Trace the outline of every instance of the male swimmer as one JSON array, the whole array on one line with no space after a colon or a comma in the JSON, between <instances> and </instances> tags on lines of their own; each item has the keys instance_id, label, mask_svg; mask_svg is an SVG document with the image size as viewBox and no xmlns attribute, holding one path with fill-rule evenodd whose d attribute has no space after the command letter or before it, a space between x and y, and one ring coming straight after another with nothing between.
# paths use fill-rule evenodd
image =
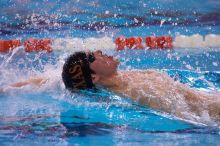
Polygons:
<instances>
[{"instance_id":1,"label":"male swimmer","mask_svg":"<svg viewBox=\"0 0 220 146\"><path fill-rule=\"evenodd\" d=\"M141 71L117 71L117 69L119 62L111 56L104 55L100 50L99 51L87 53L83 52L77 52L69 56L66 61L63 67L62 76L63 81L67 89L73 92L77 90L91 89L94 88L103 87L112 91L116 93L121 94L125 97L128 97L141 104L163 112L169 113L183 119L201 122L201 117L205 117L205 118L216 122L220 122L220 96L216 95L210 94L192 89L185 85L180 83L179 81L175 81L170 77L164 73L159 72L151 70ZM37 78L28 81L17 83L10 86L17 87L24 86L28 84L37 85L39 86L46 83L46 79L41 78Z\"/></svg>"}]
</instances>

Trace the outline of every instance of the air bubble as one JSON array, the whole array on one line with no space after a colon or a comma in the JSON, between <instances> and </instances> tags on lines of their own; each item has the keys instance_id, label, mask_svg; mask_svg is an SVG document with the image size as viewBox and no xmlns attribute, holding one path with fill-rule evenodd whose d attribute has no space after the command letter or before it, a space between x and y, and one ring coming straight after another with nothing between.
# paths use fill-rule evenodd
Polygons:
<instances>
[{"instance_id":1,"label":"air bubble","mask_svg":"<svg viewBox=\"0 0 220 146\"><path fill-rule=\"evenodd\" d=\"M212 62L213 66L218 66L218 62Z\"/></svg>"}]
</instances>

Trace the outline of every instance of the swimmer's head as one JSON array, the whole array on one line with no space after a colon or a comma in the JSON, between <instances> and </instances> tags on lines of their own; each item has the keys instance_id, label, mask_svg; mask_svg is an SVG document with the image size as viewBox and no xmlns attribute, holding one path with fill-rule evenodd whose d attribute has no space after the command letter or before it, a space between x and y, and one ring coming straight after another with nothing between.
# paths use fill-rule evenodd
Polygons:
<instances>
[{"instance_id":1,"label":"swimmer's head","mask_svg":"<svg viewBox=\"0 0 220 146\"><path fill-rule=\"evenodd\" d=\"M101 51L96 51L93 53L77 52L68 57L63 67L63 70L62 75L63 81L67 89L71 90L82 89L87 89L92 88L94 87L94 83L98 83L102 80L107 78L110 77L117 72L117 67L119 63L118 61L111 56L105 55L104 53L103 55Z\"/></svg>"},{"instance_id":2,"label":"swimmer's head","mask_svg":"<svg viewBox=\"0 0 220 146\"><path fill-rule=\"evenodd\" d=\"M76 52L68 57L63 67L62 76L63 81L67 89L72 90L76 90L93 88L94 87L94 83L93 85L91 74L94 73L90 68L90 63L92 63L95 59L93 54L91 53L86 54L85 52Z\"/></svg>"}]
</instances>

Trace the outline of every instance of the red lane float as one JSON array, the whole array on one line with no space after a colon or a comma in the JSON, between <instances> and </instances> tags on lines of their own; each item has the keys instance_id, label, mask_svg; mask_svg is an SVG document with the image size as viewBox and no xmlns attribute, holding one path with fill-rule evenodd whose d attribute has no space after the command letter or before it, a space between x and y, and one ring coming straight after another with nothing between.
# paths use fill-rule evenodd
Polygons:
<instances>
[{"instance_id":1,"label":"red lane float","mask_svg":"<svg viewBox=\"0 0 220 146\"><path fill-rule=\"evenodd\" d=\"M143 49L144 47L142 45L142 38L140 37L128 37L130 38L126 38L126 47L130 48L131 49Z\"/></svg>"},{"instance_id":2,"label":"red lane float","mask_svg":"<svg viewBox=\"0 0 220 146\"><path fill-rule=\"evenodd\" d=\"M119 36L121 37L116 38L115 42L116 46L116 50L123 50L126 46L126 38L122 36Z\"/></svg>"},{"instance_id":3,"label":"red lane float","mask_svg":"<svg viewBox=\"0 0 220 146\"><path fill-rule=\"evenodd\" d=\"M142 38L140 37L132 37L126 38L122 36L117 38L116 38L115 42L117 51L118 50L122 50L126 48L126 47L130 49L143 49L144 47L142 45Z\"/></svg>"},{"instance_id":4,"label":"red lane float","mask_svg":"<svg viewBox=\"0 0 220 146\"><path fill-rule=\"evenodd\" d=\"M146 41L145 39L146 43L146 46L150 48L156 48L157 46L157 38L153 36L149 36L151 37L146 37Z\"/></svg>"},{"instance_id":5,"label":"red lane float","mask_svg":"<svg viewBox=\"0 0 220 146\"><path fill-rule=\"evenodd\" d=\"M8 50L11 50L22 45L21 41L19 40L0 40L0 53L6 53L10 51Z\"/></svg>"},{"instance_id":6,"label":"red lane float","mask_svg":"<svg viewBox=\"0 0 220 146\"><path fill-rule=\"evenodd\" d=\"M52 44L51 40L49 39L29 39L25 41L24 40L24 45L26 53L27 52L37 52L44 51L51 52L52 50L51 44Z\"/></svg>"},{"instance_id":7,"label":"red lane float","mask_svg":"<svg viewBox=\"0 0 220 146\"><path fill-rule=\"evenodd\" d=\"M149 47L151 49L169 49L173 48L172 42L173 40L171 36L158 36L160 37L152 36L148 36L150 37L146 37L145 42L146 40L146 47ZM135 49L142 49L145 47L142 44L142 38L140 37L132 37L126 38L122 36L117 38L116 38L115 42L116 46L116 50L122 50L126 48Z\"/></svg>"},{"instance_id":8,"label":"red lane float","mask_svg":"<svg viewBox=\"0 0 220 146\"><path fill-rule=\"evenodd\" d=\"M146 37L146 46L150 48L151 49L159 49L157 48L164 49L169 49L173 48L172 41L173 41L171 36L161 36L157 37L153 36L148 36L150 37Z\"/></svg>"}]
</instances>

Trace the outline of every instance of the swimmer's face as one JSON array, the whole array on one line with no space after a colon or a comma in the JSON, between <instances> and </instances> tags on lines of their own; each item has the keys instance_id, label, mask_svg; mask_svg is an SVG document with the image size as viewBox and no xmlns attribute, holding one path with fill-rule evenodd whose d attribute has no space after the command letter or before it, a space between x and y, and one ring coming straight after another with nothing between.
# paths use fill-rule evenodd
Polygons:
<instances>
[{"instance_id":1,"label":"swimmer's face","mask_svg":"<svg viewBox=\"0 0 220 146\"><path fill-rule=\"evenodd\" d=\"M114 74L116 73L117 69L119 63L117 59L115 59L111 56L106 55L104 54L100 51L95 51L97 52L94 52L95 61L90 64L90 68L98 75L102 77L109 77Z\"/></svg>"}]
</instances>

